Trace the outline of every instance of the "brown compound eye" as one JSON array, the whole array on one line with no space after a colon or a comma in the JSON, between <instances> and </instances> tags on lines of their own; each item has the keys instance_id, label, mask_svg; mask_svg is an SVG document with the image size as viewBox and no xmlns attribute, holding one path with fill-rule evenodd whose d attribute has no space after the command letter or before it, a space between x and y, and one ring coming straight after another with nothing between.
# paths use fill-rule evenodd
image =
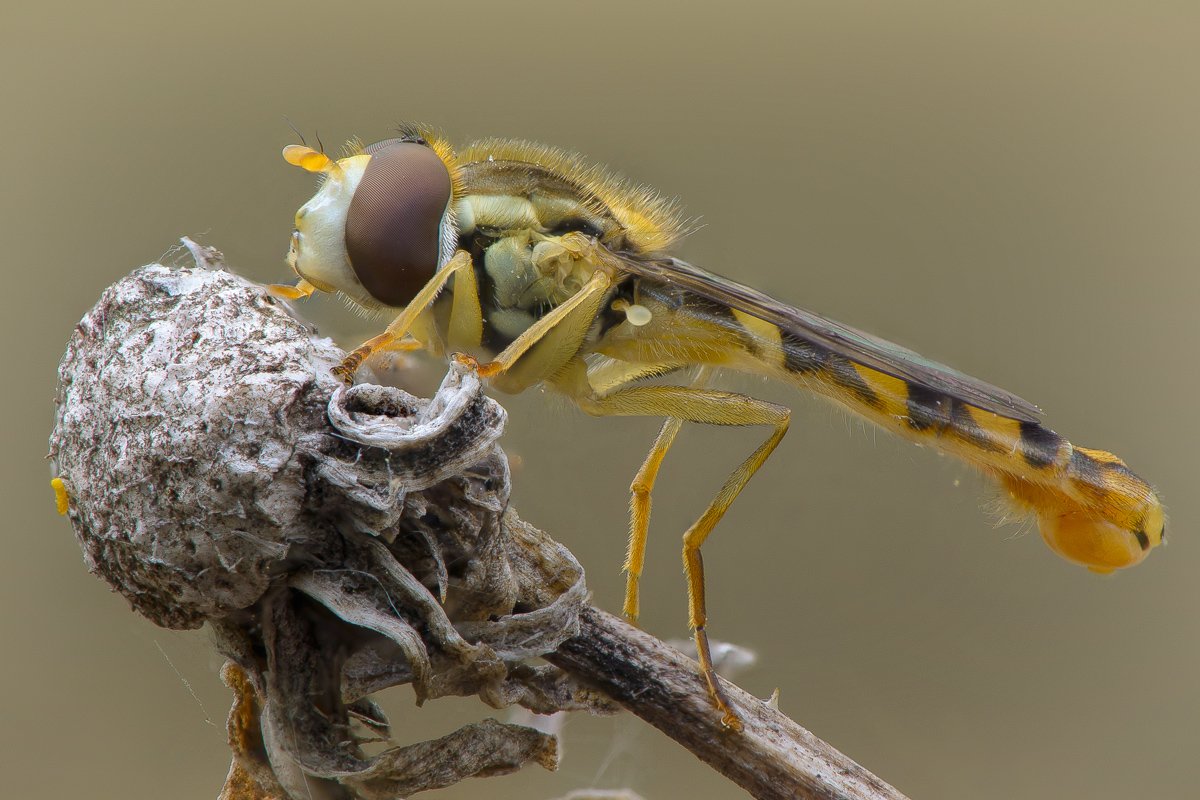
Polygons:
<instances>
[{"instance_id":1,"label":"brown compound eye","mask_svg":"<svg viewBox=\"0 0 1200 800\"><path fill-rule=\"evenodd\" d=\"M449 171L435 152L428 147L411 141L391 140L365 148L371 156L349 205L345 229L345 243L351 266L366 290L379 302L396 307L404 307L433 276L438 266L440 250L440 225L453 191Z\"/></svg>"}]
</instances>

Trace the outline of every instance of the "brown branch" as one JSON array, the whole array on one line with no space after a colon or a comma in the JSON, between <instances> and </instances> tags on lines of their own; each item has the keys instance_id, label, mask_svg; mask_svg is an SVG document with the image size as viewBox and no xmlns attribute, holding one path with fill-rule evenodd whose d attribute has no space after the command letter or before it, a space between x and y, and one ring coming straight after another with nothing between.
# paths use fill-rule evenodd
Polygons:
<instances>
[{"instance_id":1,"label":"brown branch","mask_svg":"<svg viewBox=\"0 0 1200 800\"><path fill-rule=\"evenodd\" d=\"M725 688L745 726L740 734L723 727L694 660L649 634L601 610L588 607L580 617L581 634L565 642L546 659L598 689L663 732L758 799L777 800L800 798L807 800L904 800L904 795L760 699L726 681Z\"/></svg>"}]
</instances>

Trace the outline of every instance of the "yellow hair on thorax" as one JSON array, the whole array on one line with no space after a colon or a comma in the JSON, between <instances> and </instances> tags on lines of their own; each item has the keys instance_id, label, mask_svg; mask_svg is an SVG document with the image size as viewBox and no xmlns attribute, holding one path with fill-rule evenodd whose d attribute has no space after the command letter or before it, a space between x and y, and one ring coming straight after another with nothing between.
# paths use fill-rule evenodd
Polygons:
<instances>
[{"instance_id":1,"label":"yellow hair on thorax","mask_svg":"<svg viewBox=\"0 0 1200 800\"><path fill-rule=\"evenodd\" d=\"M523 140L491 138L470 143L457 155L460 163L484 162L490 159L529 163L555 173L578 187L583 201L595 205L598 213L609 213L625 228L628 241L638 250L646 252L665 251L689 231L677 203L644 184L636 184L601 165L587 162L581 155L562 149Z\"/></svg>"}]
</instances>

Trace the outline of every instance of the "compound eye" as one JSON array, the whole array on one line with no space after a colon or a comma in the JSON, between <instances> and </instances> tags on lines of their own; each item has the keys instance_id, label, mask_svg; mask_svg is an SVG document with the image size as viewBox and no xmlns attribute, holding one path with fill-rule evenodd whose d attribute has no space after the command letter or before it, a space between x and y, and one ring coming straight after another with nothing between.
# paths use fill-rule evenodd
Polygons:
<instances>
[{"instance_id":1,"label":"compound eye","mask_svg":"<svg viewBox=\"0 0 1200 800\"><path fill-rule=\"evenodd\" d=\"M381 303L396 307L404 307L433 276L438 266L440 251L440 225L451 198L452 186L448 170L436 153L428 147L414 142L392 140L366 149L371 156L349 205L345 230L345 243L352 269L369 294Z\"/></svg>"}]
</instances>

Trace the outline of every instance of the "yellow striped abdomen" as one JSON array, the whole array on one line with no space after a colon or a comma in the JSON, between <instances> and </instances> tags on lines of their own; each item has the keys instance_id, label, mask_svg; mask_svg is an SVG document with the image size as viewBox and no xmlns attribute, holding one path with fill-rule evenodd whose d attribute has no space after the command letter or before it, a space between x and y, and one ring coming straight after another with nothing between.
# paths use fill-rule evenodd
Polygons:
<instances>
[{"instance_id":1,"label":"yellow striped abdomen","mask_svg":"<svg viewBox=\"0 0 1200 800\"><path fill-rule=\"evenodd\" d=\"M969 462L999 480L1013 508L1036 515L1043 538L1056 553L1095 572L1106 573L1139 563L1152 548L1164 542L1164 508L1154 490L1112 453L1073 446L1067 439L1037 423L1007 418L949 396L863 366L785 333L781 338L782 368L791 378L840 402L856 413L910 440L929 444Z\"/></svg>"}]
</instances>

